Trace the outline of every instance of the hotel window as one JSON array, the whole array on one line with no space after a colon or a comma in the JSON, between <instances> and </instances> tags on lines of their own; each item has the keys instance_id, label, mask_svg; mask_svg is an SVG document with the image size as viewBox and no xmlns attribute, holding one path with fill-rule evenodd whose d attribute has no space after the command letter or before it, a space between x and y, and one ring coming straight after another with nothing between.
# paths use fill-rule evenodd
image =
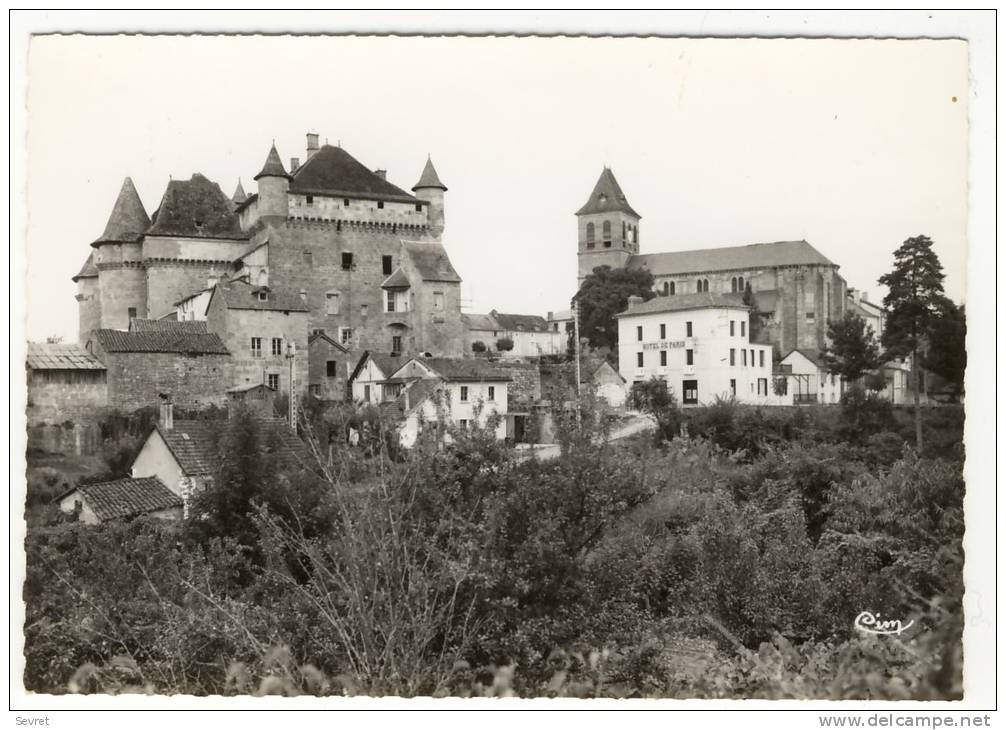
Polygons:
<instances>
[{"instance_id":1,"label":"hotel window","mask_svg":"<svg viewBox=\"0 0 1006 730\"><path fill-rule=\"evenodd\" d=\"M396 355L401 353L402 349L402 335L392 335L392 354Z\"/></svg>"},{"instance_id":2,"label":"hotel window","mask_svg":"<svg viewBox=\"0 0 1006 730\"><path fill-rule=\"evenodd\" d=\"M492 402L495 401L495 386L488 386L487 391L488 389L488 400Z\"/></svg>"},{"instance_id":3,"label":"hotel window","mask_svg":"<svg viewBox=\"0 0 1006 730\"><path fill-rule=\"evenodd\" d=\"M637 329L637 341L642 341L643 339L643 327L641 326L637 326L636 331Z\"/></svg>"},{"instance_id":4,"label":"hotel window","mask_svg":"<svg viewBox=\"0 0 1006 730\"><path fill-rule=\"evenodd\" d=\"M730 348L729 355L729 362L730 366L736 366L736 352L734 348Z\"/></svg>"},{"instance_id":5,"label":"hotel window","mask_svg":"<svg viewBox=\"0 0 1006 730\"><path fill-rule=\"evenodd\" d=\"M750 350L750 363L753 368L755 364L755 352L752 348L752 350Z\"/></svg>"},{"instance_id":6,"label":"hotel window","mask_svg":"<svg viewBox=\"0 0 1006 730\"><path fill-rule=\"evenodd\" d=\"M343 252L341 255L341 268L344 270L351 270L353 267L353 254L350 252Z\"/></svg>"},{"instance_id":7,"label":"hotel window","mask_svg":"<svg viewBox=\"0 0 1006 730\"><path fill-rule=\"evenodd\" d=\"M460 386L460 402L468 402L469 390L468 386Z\"/></svg>"},{"instance_id":8,"label":"hotel window","mask_svg":"<svg viewBox=\"0 0 1006 730\"><path fill-rule=\"evenodd\" d=\"M267 375L267 384L271 389L279 391L279 374L273 373Z\"/></svg>"},{"instance_id":9,"label":"hotel window","mask_svg":"<svg viewBox=\"0 0 1006 730\"><path fill-rule=\"evenodd\" d=\"M329 315L338 315L340 312L340 294L337 292L326 292L326 313Z\"/></svg>"},{"instance_id":10,"label":"hotel window","mask_svg":"<svg viewBox=\"0 0 1006 730\"><path fill-rule=\"evenodd\" d=\"M686 321L686 337L691 337L693 336L693 332L692 323L691 321Z\"/></svg>"},{"instance_id":11,"label":"hotel window","mask_svg":"<svg viewBox=\"0 0 1006 730\"><path fill-rule=\"evenodd\" d=\"M738 277L738 291L743 292L745 288L744 278L742 277Z\"/></svg>"},{"instance_id":12,"label":"hotel window","mask_svg":"<svg viewBox=\"0 0 1006 730\"><path fill-rule=\"evenodd\" d=\"M433 305L434 311L444 311L444 292L434 292Z\"/></svg>"},{"instance_id":13,"label":"hotel window","mask_svg":"<svg viewBox=\"0 0 1006 730\"><path fill-rule=\"evenodd\" d=\"M660 350L660 367L667 367L667 350Z\"/></svg>"},{"instance_id":14,"label":"hotel window","mask_svg":"<svg viewBox=\"0 0 1006 730\"><path fill-rule=\"evenodd\" d=\"M382 255L382 266L384 275L389 275L392 273L393 261L393 257L390 255Z\"/></svg>"},{"instance_id":15,"label":"hotel window","mask_svg":"<svg viewBox=\"0 0 1006 730\"><path fill-rule=\"evenodd\" d=\"M642 352L637 352L637 367L641 368L644 367L644 353Z\"/></svg>"},{"instance_id":16,"label":"hotel window","mask_svg":"<svg viewBox=\"0 0 1006 730\"><path fill-rule=\"evenodd\" d=\"M746 322L741 320L740 325L740 333L742 337L746 337Z\"/></svg>"},{"instance_id":17,"label":"hotel window","mask_svg":"<svg viewBox=\"0 0 1006 730\"><path fill-rule=\"evenodd\" d=\"M735 322L734 320L730 320L729 325L729 333L731 337L735 335Z\"/></svg>"},{"instance_id":18,"label":"hotel window","mask_svg":"<svg viewBox=\"0 0 1006 730\"><path fill-rule=\"evenodd\" d=\"M666 339L666 324L661 324L659 325L660 339L662 340Z\"/></svg>"},{"instance_id":19,"label":"hotel window","mask_svg":"<svg viewBox=\"0 0 1006 730\"><path fill-rule=\"evenodd\" d=\"M686 365L694 365L694 351L691 349L686 349Z\"/></svg>"},{"instance_id":20,"label":"hotel window","mask_svg":"<svg viewBox=\"0 0 1006 730\"><path fill-rule=\"evenodd\" d=\"M731 395L735 397L736 395L736 380L731 378L729 382L730 386Z\"/></svg>"},{"instance_id":21,"label":"hotel window","mask_svg":"<svg viewBox=\"0 0 1006 730\"><path fill-rule=\"evenodd\" d=\"M595 244L595 226L592 222L587 224L586 229L586 249L593 249Z\"/></svg>"},{"instance_id":22,"label":"hotel window","mask_svg":"<svg viewBox=\"0 0 1006 730\"><path fill-rule=\"evenodd\" d=\"M747 352L746 348L741 350L742 358L742 366L747 366Z\"/></svg>"},{"instance_id":23,"label":"hotel window","mask_svg":"<svg viewBox=\"0 0 1006 730\"><path fill-rule=\"evenodd\" d=\"M336 371L337 365L336 361L330 360L326 362L326 377L336 377Z\"/></svg>"},{"instance_id":24,"label":"hotel window","mask_svg":"<svg viewBox=\"0 0 1006 730\"><path fill-rule=\"evenodd\" d=\"M683 396L682 400L683 404L698 404L697 389L697 380L686 380L682 382L682 392Z\"/></svg>"},{"instance_id":25,"label":"hotel window","mask_svg":"<svg viewBox=\"0 0 1006 730\"><path fill-rule=\"evenodd\" d=\"M271 338L271 354L274 356L281 356L283 353L283 342L282 338Z\"/></svg>"},{"instance_id":26,"label":"hotel window","mask_svg":"<svg viewBox=\"0 0 1006 730\"><path fill-rule=\"evenodd\" d=\"M760 349L759 354L759 367L764 367L765 363L765 351Z\"/></svg>"},{"instance_id":27,"label":"hotel window","mask_svg":"<svg viewBox=\"0 0 1006 730\"><path fill-rule=\"evenodd\" d=\"M731 292L737 292L737 277L732 277L731 282Z\"/></svg>"},{"instance_id":28,"label":"hotel window","mask_svg":"<svg viewBox=\"0 0 1006 730\"><path fill-rule=\"evenodd\" d=\"M262 357L262 337L252 337L250 345L251 356L254 358L258 358Z\"/></svg>"},{"instance_id":29,"label":"hotel window","mask_svg":"<svg viewBox=\"0 0 1006 730\"><path fill-rule=\"evenodd\" d=\"M344 345L350 345L352 341L353 335L353 329L349 327L343 327L339 329L339 338L340 344Z\"/></svg>"}]
</instances>

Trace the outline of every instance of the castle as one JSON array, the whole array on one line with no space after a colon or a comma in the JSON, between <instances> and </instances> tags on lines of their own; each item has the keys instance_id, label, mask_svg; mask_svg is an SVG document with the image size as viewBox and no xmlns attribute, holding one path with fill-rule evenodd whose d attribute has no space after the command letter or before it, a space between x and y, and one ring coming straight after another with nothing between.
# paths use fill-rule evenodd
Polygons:
<instances>
[{"instance_id":1,"label":"castle","mask_svg":"<svg viewBox=\"0 0 1006 730\"><path fill-rule=\"evenodd\" d=\"M388 181L384 169L371 170L339 146L319 145L317 133L308 133L304 162L292 157L288 171L273 144L255 178L256 192L247 196L240 181L229 199L216 183L197 173L188 180L170 180L157 209L149 217L130 178L126 178L104 229L76 277L81 345L97 341L93 333L130 329L133 322L155 320L207 320L209 331L218 334L242 365L235 370L236 385L271 382L285 390L287 342L306 347L309 339L344 353L366 350L395 354L462 355L464 338L460 304L460 279L442 244L445 187L429 158L410 194ZM310 382L316 385L322 377L312 372Z\"/></svg>"},{"instance_id":2,"label":"castle","mask_svg":"<svg viewBox=\"0 0 1006 730\"><path fill-rule=\"evenodd\" d=\"M655 292L659 295L669 296L707 292L725 294L741 303L746 290L750 289L760 326L760 341L773 346L775 359L779 360L795 349L818 351L824 346L828 323L842 317L846 308L847 286L836 265L805 241L787 241L707 249L648 254L640 254L640 216L631 206L611 170L605 166L586 203L576 213L578 224L578 285L598 266L647 270L653 275Z\"/></svg>"}]
</instances>

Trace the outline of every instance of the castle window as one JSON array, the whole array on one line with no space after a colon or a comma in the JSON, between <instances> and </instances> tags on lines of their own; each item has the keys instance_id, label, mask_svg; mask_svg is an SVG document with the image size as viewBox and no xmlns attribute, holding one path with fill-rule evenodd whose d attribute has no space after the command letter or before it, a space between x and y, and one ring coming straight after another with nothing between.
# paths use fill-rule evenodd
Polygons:
<instances>
[{"instance_id":1,"label":"castle window","mask_svg":"<svg viewBox=\"0 0 1006 730\"><path fill-rule=\"evenodd\" d=\"M313 253L309 251L303 251L303 261L305 265L309 268L313 266Z\"/></svg>"},{"instance_id":2,"label":"castle window","mask_svg":"<svg viewBox=\"0 0 1006 730\"><path fill-rule=\"evenodd\" d=\"M676 293L675 290L675 284L672 280L672 282L669 282L669 295L673 295Z\"/></svg>"},{"instance_id":3,"label":"castle window","mask_svg":"<svg viewBox=\"0 0 1006 730\"><path fill-rule=\"evenodd\" d=\"M252 358L262 358L262 337L252 337L250 341L250 350Z\"/></svg>"},{"instance_id":4,"label":"castle window","mask_svg":"<svg viewBox=\"0 0 1006 730\"><path fill-rule=\"evenodd\" d=\"M632 229L633 231L633 243L636 244L638 243L638 226L634 225Z\"/></svg>"},{"instance_id":5,"label":"castle window","mask_svg":"<svg viewBox=\"0 0 1006 730\"><path fill-rule=\"evenodd\" d=\"M339 336L340 344L345 345L351 344L353 332L352 328L347 327L343 327L339 329Z\"/></svg>"},{"instance_id":6,"label":"castle window","mask_svg":"<svg viewBox=\"0 0 1006 730\"><path fill-rule=\"evenodd\" d=\"M274 390L279 390L279 374L273 373L267 375L267 386Z\"/></svg>"},{"instance_id":7,"label":"castle window","mask_svg":"<svg viewBox=\"0 0 1006 730\"><path fill-rule=\"evenodd\" d=\"M396 312L396 299L394 291L385 291L386 308L386 312Z\"/></svg>"},{"instance_id":8,"label":"castle window","mask_svg":"<svg viewBox=\"0 0 1006 730\"><path fill-rule=\"evenodd\" d=\"M738 291L743 292L745 288L745 284L744 279L743 277L738 277L737 282L738 280Z\"/></svg>"},{"instance_id":9,"label":"castle window","mask_svg":"<svg viewBox=\"0 0 1006 730\"><path fill-rule=\"evenodd\" d=\"M336 361L332 360L328 360L326 363L326 377L336 377L336 372L337 365Z\"/></svg>"},{"instance_id":10,"label":"castle window","mask_svg":"<svg viewBox=\"0 0 1006 730\"><path fill-rule=\"evenodd\" d=\"M586 227L586 247L589 249L593 249L595 244L595 226L593 222L589 222Z\"/></svg>"},{"instance_id":11,"label":"castle window","mask_svg":"<svg viewBox=\"0 0 1006 730\"><path fill-rule=\"evenodd\" d=\"M434 292L433 305L434 311L444 311L444 292Z\"/></svg>"},{"instance_id":12,"label":"castle window","mask_svg":"<svg viewBox=\"0 0 1006 730\"><path fill-rule=\"evenodd\" d=\"M367 317L369 309L368 305L366 304L362 304L360 308L360 313L361 317Z\"/></svg>"},{"instance_id":13,"label":"castle window","mask_svg":"<svg viewBox=\"0 0 1006 730\"><path fill-rule=\"evenodd\" d=\"M393 257L390 255L382 255L382 266L384 275L389 275L392 273L393 261Z\"/></svg>"},{"instance_id":14,"label":"castle window","mask_svg":"<svg viewBox=\"0 0 1006 730\"><path fill-rule=\"evenodd\" d=\"M260 301L267 301L268 299L268 293L264 290L260 290L262 291L257 292L257 299Z\"/></svg>"},{"instance_id":15,"label":"castle window","mask_svg":"<svg viewBox=\"0 0 1006 730\"><path fill-rule=\"evenodd\" d=\"M392 335L392 354L397 355L402 352L402 335Z\"/></svg>"},{"instance_id":16,"label":"castle window","mask_svg":"<svg viewBox=\"0 0 1006 730\"><path fill-rule=\"evenodd\" d=\"M350 199L346 198L343 202L344 207L349 207L350 205Z\"/></svg>"},{"instance_id":17,"label":"castle window","mask_svg":"<svg viewBox=\"0 0 1006 730\"><path fill-rule=\"evenodd\" d=\"M417 212L422 212L422 205L421 203L417 203L415 206L416 213Z\"/></svg>"},{"instance_id":18,"label":"castle window","mask_svg":"<svg viewBox=\"0 0 1006 730\"><path fill-rule=\"evenodd\" d=\"M731 282L731 292L737 292L738 290L738 281L737 277L732 277Z\"/></svg>"},{"instance_id":19,"label":"castle window","mask_svg":"<svg viewBox=\"0 0 1006 730\"><path fill-rule=\"evenodd\" d=\"M137 309L134 307L129 307L127 310L127 315L129 322L137 317Z\"/></svg>"},{"instance_id":20,"label":"castle window","mask_svg":"<svg viewBox=\"0 0 1006 730\"><path fill-rule=\"evenodd\" d=\"M311 206L313 205L313 196L311 195L306 195L306 205Z\"/></svg>"},{"instance_id":21,"label":"castle window","mask_svg":"<svg viewBox=\"0 0 1006 730\"><path fill-rule=\"evenodd\" d=\"M625 221L622 221L622 238L623 244L626 242L627 238L627 225Z\"/></svg>"},{"instance_id":22,"label":"castle window","mask_svg":"<svg viewBox=\"0 0 1006 730\"><path fill-rule=\"evenodd\" d=\"M351 270L353 267L353 254L350 252L343 252L341 256L341 266L343 270Z\"/></svg>"},{"instance_id":23,"label":"castle window","mask_svg":"<svg viewBox=\"0 0 1006 730\"><path fill-rule=\"evenodd\" d=\"M669 282L664 281L663 286L663 293L665 296L669 295Z\"/></svg>"},{"instance_id":24,"label":"castle window","mask_svg":"<svg viewBox=\"0 0 1006 730\"><path fill-rule=\"evenodd\" d=\"M377 208L379 209L383 209L384 207L384 201L377 201Z\"/></svg>"},{"instance_id":25,"label":"castle window","mask_svg":"<svg viewBox=\"0 0 1006 730\"><path fill-rule=\"evenodd\" d=\"M272 338L271 343L271 354L274 356L281 356L283 353L283 342L282 338Z\"/></svg>"},{"instance_id":26,"label":"castle window","mask_svg":"<svg viewBox=\"0 0 1006 730\"><path fill-rule=\"evenodd\" d=\"M329 315L338 315L340 312L340 296L339 292L326 292L326 313Z\"/></svg>"},{"instance_id":27,"label":"castle window","mask_svg":"<svg viewBox=\"0 0 1006 730\"><path fill-rule=\"evenodd\" d=\"M815 317L815 313L813 312L806 312L805 316L807 320L813 320Z\"/></svg>"}]
</instances>

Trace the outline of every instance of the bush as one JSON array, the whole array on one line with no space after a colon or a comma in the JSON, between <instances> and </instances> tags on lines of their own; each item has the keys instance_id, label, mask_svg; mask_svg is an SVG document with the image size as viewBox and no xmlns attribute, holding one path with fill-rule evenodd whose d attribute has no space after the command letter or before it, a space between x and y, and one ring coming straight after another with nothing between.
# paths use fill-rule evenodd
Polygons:
<instances>
[{"instance_id":1,"label":"bush","mask_svg":"<svg viewBox=\"0 0 1006 730\"><path fill-rule=\"evenodd\" d=\"M514 343L512 339L508 337L502 337L496 340L496 347L497 351L502 352L507 352L513 350L514 346Z\"/></svg>"},{"instance_id":2,"label":"bush","mask_svg":"<svg viewBox=\"0 0 1006 730\"><path fill-rule=\"evenodd\" d=\"M487 347L485 343L481 341L473 341L471 344L471 349L473 353L478 354L484 353L487 351Z\"/></svg>"}]
</instances>

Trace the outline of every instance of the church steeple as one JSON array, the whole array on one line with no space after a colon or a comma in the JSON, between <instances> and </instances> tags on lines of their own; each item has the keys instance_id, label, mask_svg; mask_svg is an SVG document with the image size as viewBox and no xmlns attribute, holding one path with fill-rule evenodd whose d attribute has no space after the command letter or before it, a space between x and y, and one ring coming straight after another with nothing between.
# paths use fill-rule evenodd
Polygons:
<instances>
[{"instance_id":1,"label":"church steeple","mask_svg":"<svg viewBox=\"0 0 1006 730\"><path fill-rule=\"evenodd\" d=\"M639 253L639 226L640 216L629 203L626 196L610 168L605 165L587 201L576 213L578 224L578 281L582 282L597 266L607 265L613 268L624 268L632 256Z\"/></svg>"},{"instance_id":2,"label":"church steeple","mask_svg":"<svg viewBox=\"0 0 1006 730\"><path fill-rule=\"evenodd\" d=\"M577 211L577 215L612 212L624 212L638 219L642 217L629 205L625 195L610 168L605 166L587 202Z\"/></svg>"},{"instance_id":3,"label":"church steeple","mask_svg":"<svg viewBox=\"0 0 1006 730\"><path fill-rule=\"evenodd\" d=\"M92 245L107 243L133 242L138 241L150 225L150 220L144 208L131 178L126 177L123 183L103 233Z\"/></svg>"}]
</instances>

